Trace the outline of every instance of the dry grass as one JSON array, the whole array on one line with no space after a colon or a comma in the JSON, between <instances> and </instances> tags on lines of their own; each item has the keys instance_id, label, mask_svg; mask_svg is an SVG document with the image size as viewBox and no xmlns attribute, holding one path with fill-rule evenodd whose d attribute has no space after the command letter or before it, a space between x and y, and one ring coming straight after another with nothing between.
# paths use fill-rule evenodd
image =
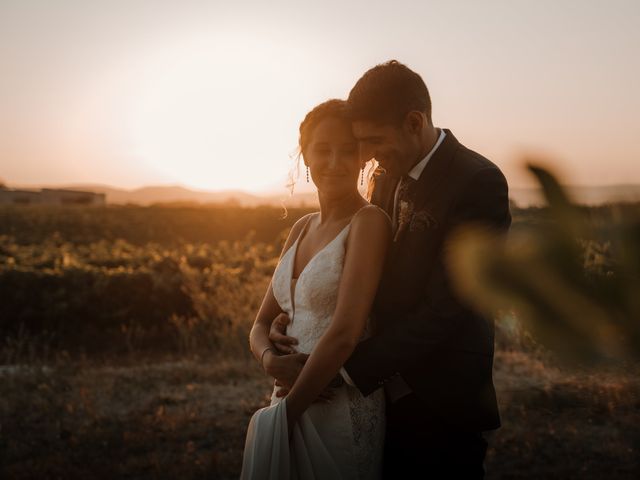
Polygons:
<instances>
[{"instance_id":1,"label":"dry grass","mask_svg":"<svg viewBox=\"0 0 640 480\"><path fill-rule=\"evenodd\" d=\"M145 365L96 366L68 365L55 368L37 367L10 370L4 366L0 373L2 396L0 403L1 434L0 447L0 478L235 478L239 469L247 419L264 401L271 382L261 376L255 366L245 362L179 360Z\"/></svg>"},{"instance_id":2,"label":"dry grass","mask_svg":"<svg viewBox=\"0 0 640 480\"><path fill-rule=\"evenodd\" d=\"M63 363L53 367L0 367L0 478L238 478L245 432L251 414L268 401L270 381L262 376L255 363L247 360L177 359L151 362L125 358L107 364ZM519 352L501 352L496 355L495 375L504 427L492 435L486 463L489 478L637 478L640 387L637 374L611 373L571 374L546 366L539 360Z\"/></svg>"},{"instance_id":3,"label":"dry grass","mask_svg":"<svg viewBox=\"0 0 640 480\"><path fill-rule=\"evenodd\" d=\"M549 366L520 352L498 352L495 361L495 379L501 410L503 427L492 434L486 461L488 478L521 479L527 478L564 479L574 478L587 479L615 479L640 478L640 378L638 369L631 371L568 372Z\"/></svg>"}]
</instances>

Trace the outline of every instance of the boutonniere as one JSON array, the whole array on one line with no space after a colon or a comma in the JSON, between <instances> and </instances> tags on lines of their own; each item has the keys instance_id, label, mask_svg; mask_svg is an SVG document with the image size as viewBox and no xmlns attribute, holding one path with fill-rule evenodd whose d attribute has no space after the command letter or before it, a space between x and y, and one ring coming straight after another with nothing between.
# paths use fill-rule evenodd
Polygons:
<instances>
[{"instance_id":1,"label":"boutonniere","mask_svg":"<svg viewBox=\"0 0 640 480\"><path fill-rule=\"evenodd\" d=\"M413 214L413 210L414 206L412 201L408 200L401 200L399 206L399 210L398 227L394 237L393 241L396 241L399 236L410 222Z\"/></svg>"},{"instance_id":2,"label":"boutonniere","mask_svg":"<svg viewBox=\"0 0 640 480\"><path fill-rule=\"evenodd\" d=\"M402 200L400 203L398 228L394 236L393 241L396 241L408 225L410 232L421 231L431 228L437 228L438 223L434 217L426 210L414 211L414 204L410 201Z\"/></svg>"},{"instance_id":3,"label":"boutonniere","mask_svg":"<svg viewBox=\"0 0 640 480\"><path fill-rule=\"evenodd\" d=\"M409 227L410 231L423 231L429 228L437 228L437 222L435 218L426 210L422 210L415 212L412 216Z\"/></svg>"}]
</instances>

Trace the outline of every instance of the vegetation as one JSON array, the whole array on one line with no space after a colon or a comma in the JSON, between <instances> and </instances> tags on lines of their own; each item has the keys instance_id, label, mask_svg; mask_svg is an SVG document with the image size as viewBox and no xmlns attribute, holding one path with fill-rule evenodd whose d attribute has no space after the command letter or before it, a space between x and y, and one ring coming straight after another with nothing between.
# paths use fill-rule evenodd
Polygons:
<instances>
[{"instance_id":1,"label":"vegetation","mask_svg":"<svg viewBox=\"0 0 640 480\"><path fill-rule=\"evenodd\" d=\"M526 328L563 361L578 364L633 361L640 360L640 205L616 205L598 209L589 209L572 204L566 194L552 174L538 167L530 166L545 191L549 206L543 221L521 226L513 231L506 242L496 243L492 233L477 227L460 231L450 250L450 258L461 293L490 315L500 315L506 311L517 316Z\"/></svg>"},{"instance_id":2,"label":"vegetation","mask_svg":"<svg viewBox=\"0 0 640 480\"><path fill-rule=\"evenodd\" d=\"M252 208L232 207L219 205L166 207L161 205L146 207L132 205L126 206L67 206L63 207L43 205L0 206L0 235L9 235L18 245L35 245L53 239L60 243L68 243L74 246L106 242L110 244L119 240L138 246L145 246L150 243L159 244L166 247L175 247L187 243L215 243L222 240L231 241L242 240L253 230L253 241L270 243L276 240L283 230L290 228L299 217L310 209L292 208L284 209L266 206Z\"/></svg>"},{"instance_id":3,"label":"vegetation","mask_svg":"<svg viewBox=\"0 0 640 480\"><path fill-rule=\"evenodd\" d=\"M3 300L0 304L0 329L5 345L0 361L11 363L26 355L31 360L63 351L72 356L120 353L143 350L149 352L220 352L245 345L244 340L276 263L292 218L282 219L282 211L276 208L175 208L109 207L105 208L7 207L0 209L0 281ZM243 342L231 342L230 338L243 338Z\"/></svg>"},{"instance_id":4,"label":"vegetation","mask_svg":"<svg viewBox=\"0 0 640 480\"><path fill-rule=\"evenodd\" d=\"M247 350L247 333L269 281L290 225L307 210L293 210L282 220L282 209L263 207L253 209L210 207L24 207L0 207L0 458L0 478L237 478L249 416L268 401L271 385ZM592 362L581 368L560 362L556 346L535 328L538 315L528 315L523 302L514 306L510 301L483 305L497 314L495 378L504 426L492 435L486 463L489 478L636 478L638 470L640 379L637 364ZM570 239L575 259L562 250L557 254L593 286L606 285L612 295L618 295L619 250L616 242L619 218L629 218L638 206L606 206L588 209L575 207L595 226ZM514 210L513 240L529 235L558 227L554 208ZM529 261L535 266L552 257L546 249L543 255L529 258L519 253L508 260ZM554 317L552 325L573 339L571 327L556 327L564 317ZM530 240L537 250L548 244ZM598 291L588 301L601 301Z\"/></svg>"}]
</instances>

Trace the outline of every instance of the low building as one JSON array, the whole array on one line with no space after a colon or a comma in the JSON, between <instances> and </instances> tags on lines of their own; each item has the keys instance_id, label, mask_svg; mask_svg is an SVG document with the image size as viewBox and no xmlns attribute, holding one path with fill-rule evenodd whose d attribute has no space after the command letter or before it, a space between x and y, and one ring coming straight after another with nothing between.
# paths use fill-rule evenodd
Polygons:
<instances>
[{"instance_id":1,"label":"low building","mask_svg":"<svg viewBox=\"0 0 640 480\"><path fill-rule=\"evenodd\" d=\"M106 195L102 193L83 191L44 188L39 190L25 189L10 189L6 188L0 188L0 205L32 205L36 204L49 205L81 205L104 206L106 203Z\"/></svg>"}]
</instances>

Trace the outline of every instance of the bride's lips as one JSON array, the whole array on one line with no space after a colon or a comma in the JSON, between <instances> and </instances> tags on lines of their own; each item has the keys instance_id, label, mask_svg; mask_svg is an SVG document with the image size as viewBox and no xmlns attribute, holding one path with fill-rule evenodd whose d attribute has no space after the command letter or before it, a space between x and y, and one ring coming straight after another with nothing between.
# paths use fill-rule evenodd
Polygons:
<instances>
[{"instance_id":1,"label":"bride's lips","mask_svg":"<svg viewBox=\"0 0 640 480\"><path fill-rule=\"evenodd\" d=\"M322 174L322 176L327 177L334 178L339 177L343 177L347 175L343 174Z\"/></svg>"}]
</instances>

